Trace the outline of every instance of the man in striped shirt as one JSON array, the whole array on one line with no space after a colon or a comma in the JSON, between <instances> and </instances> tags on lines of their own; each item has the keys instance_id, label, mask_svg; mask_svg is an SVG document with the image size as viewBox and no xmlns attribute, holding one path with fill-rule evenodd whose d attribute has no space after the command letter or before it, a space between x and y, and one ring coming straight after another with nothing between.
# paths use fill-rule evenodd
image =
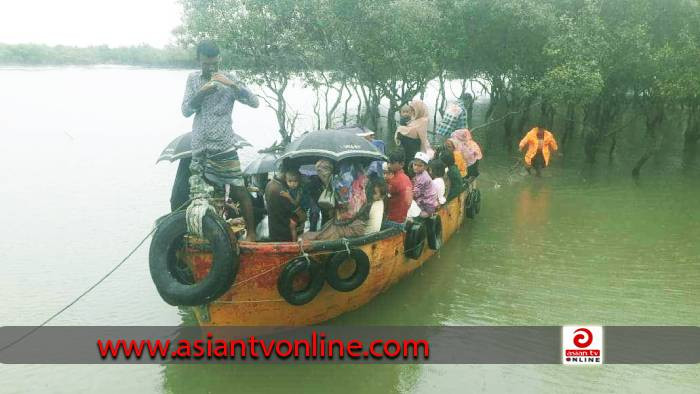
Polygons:
<instances>
[{"instance_id":1,"label":"man in striped shirt","mask_svg":"<svg viewBox=\"0 0 700 394\"><path fill-rule=\"evenodd\" d=\"M464 93L459 100L449 103L446 109L445 113L436 129L436 134L443 136L448 137L456 130L468 128L468 112L466 103L473 102L473 99L469 93Z\"/></svg>"}]
</instances>

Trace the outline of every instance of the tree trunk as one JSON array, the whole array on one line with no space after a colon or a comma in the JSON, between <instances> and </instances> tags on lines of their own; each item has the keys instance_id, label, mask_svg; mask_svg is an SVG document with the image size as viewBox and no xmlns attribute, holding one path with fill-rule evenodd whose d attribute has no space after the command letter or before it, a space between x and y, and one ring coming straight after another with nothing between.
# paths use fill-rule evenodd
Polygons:
<instances>
[{"instance_id":1,"label":"tree trunk","mask_svg":"<svg viewBox=\"0 0 700 394\"><path fill-rule=\"evenodd\" d=\"M352 98L353 97L352 93L346 83L345 88L348 93L348 96L344 103L343 121L343 125L347 125L348 117L348 110L349 102Z\"/></svg>"},{"instance_id":2,"label":"tree trunk","mask_svg":"<svg viewBox=\"0 0 700 394\"><path fill-rule=\"evenodd\" d=\"M439 111L441 115L444 115L444 111L443 107L445 98L445 86L444 73L441 72L438 76L439 86L438 94L436 98L435 104L435 108L433 118L433 132L435 132L437 125L437 116ZM442 98L442 103L440 102Z\"/></svg>"},{"instance_id":3,"label":"tree trunk","mask_svg":"<svg viewBox=\"0 0 700 394\"><path fill-rule=\"evenodd\" d=\"M526 125L529 120L531 111L532 103L534 98L530 96L524 100L522 113L516 127L515 132L519 139L526 131Z\"/></svg>"},{"instance_id":4,"label":"tree trunk","mask_svg":"<svg viewBox=\"0 0 700 394\"><path fill-rule=\"evenodd\" d=\"M573 135L575 130L576 120L576 105L573 103L569 103L567 106L566 116L564 130L563 135L561 138L561 148L563 152L566 152L566 148L567 144L570 140Z\"/></svg>"},{"instance_id":5,"label":"tree trunk","mask_svg":"<svg viewBox=\"0 0 700 394\"><path fill-rule=\"evenodd\" d=\"M696 105L691 105L689 108L689 113L685 131L684 134L683 159L683 167L687 169L692 167L696 160L698 149L698 144L700 140L700 108Z\"/></svg>"},{"instance_id":6,"label":"tree trunk","mask_svg":"<svg viewBox=\"0 0 700 394\"><path fill-rule=\"evenodd\" d=\"M283 143L287 143L291 141L291 135L287 132L286 111L287 113L286 104L286 100L284 97L284 91L286 88L286 82L283 88L275 92L277 97L277 109L276 114L278 122L279 132L282 137Z\"/></svg>"},{"instance_id":7,"label":"tree trunk","mask_svg":"<svg viewBox=\"0 0 700 394\"><path fill-rule=\"evenodd\" d=\"M320 112L321 101L319 93L319 87L315 87L317 88L314 88L315 97L316 97L314 104L313 109L312 108L315 117L316 123L315 129L320 131L321 127L320 125L321 123Z\"/></svg>"},{"instance_id":8,"label":"tree trunk","mask_svg":"<svg viewBox=\"0 0 700 394\"><path fill-rule=\"evenodd\" d=\"M489 104L486 113L485 112L484 122L488 122L495 110L496 106L498 102L498 94L496 93L496 89L494 86L489 94L490 99L489 100Z\"/></svg>"},{"instance_id":9,"label":"tree trunk","mask_svg":"<svg viewBox=\"0 0 700 394\"><path fill-rule=\"evenodd\" d=\"M473 127L472 121L473 119L473 112L475 99L471 94L466 101L465 104L466 109L467 113L467 123L468 127Z\"/></svg>"},{"instance_id":10,"label":"tree trunk","mask_svg":"<svg viewBox=\"0 0 700 394\"><path fill-rule=\"evenodd\" d=\"M543 101L541 105L540 123L542 127L551 131L552 131L554 127L554 123L555 109L553 105L546 101Z\"/></svg>"},{"instance_id":11,"label":"tree trunk","mask_svg":"<svg viewBox=\"0 0 700 394\"><path fill-rule=\"evenodd\" d=\"M363 99L364 97L366 103L366 96L363 86L353 85L353 89L355 90L356 95L358 98L358 103L356 115L356 123L360 124L364 124L363 111L362 113L363 108L362 107ZM362 94L359 93L361 92Z\"/></svg>"},{"instance_id":12,"label":"tree trunk","mask_svg":"<svg viewBox=\"0 0 700 394\"><path fill-rule=\"evenodd\" d=\"M513 127L514 118L513 114L509 111L504 121L504 139L503 141L508 153L511 154L513 151L513 145L512 141Z\"/></svg>"},{"instance_id":13,"label":"tree trunk","mask_svg":"<svg viewBox=\"0 0 700 394\"><path fill-rule=\"evenodd\" d=\"M334 126L333 121L335 113L341 101L342 97L342 93L345 87L346 82L344 80L341 85L340 89L332 88L337 92L337 96L335 101L329 109L328 104L328 94L331 87L327 87L326 94L326 117L325 128L328 129L332 128Z\"/></svg>"},{"instance_id":14,"label":"tree trunk","mask_svg":"<svg viewBox=\"0 0 700 394\"><path fill-rule=\"evenodd\" d=\"M611 145L608 154L608 163L610 166L613 162L614 157L614 153L616 146L616 137L617 133L614 133L613 132Z\"/></svg>"},{"instance_id":15,"label":"tree trunk","mask_svg":"<svg viewBox=\"0 0 700 394\"><path fill-rule=\"evenodd\" d=\"M591 164L595 164L596 142L596 129L590 126L597 122L597 118L599 117L599 106L597 102L596 103L592 103L585 107L584 112L584 121L583 119L584 128L583 132L584 136L584 141L583 145L586 163Z\"/></svg>"},{"instance_id":16,"label":"tree trunk","mask_svg":"<svg viewBox=\"0 0 700 394\"><path fill-rule=\"evenodd\" d=\"M647 147L642 155L638 160L632 170L632 175L635 179L639 178L641 170L645 163L659 151L664 138L663 134L660 132L659 127L663 121L664 117L664 109L663 104L659 103L646 110Z\"/></svg>"}]
</instances>

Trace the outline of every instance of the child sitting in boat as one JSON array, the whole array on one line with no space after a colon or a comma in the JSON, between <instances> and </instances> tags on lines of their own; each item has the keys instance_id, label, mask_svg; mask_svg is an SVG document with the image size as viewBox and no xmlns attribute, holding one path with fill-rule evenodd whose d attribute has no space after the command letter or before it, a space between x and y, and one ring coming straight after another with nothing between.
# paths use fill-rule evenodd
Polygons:
<instances>
[{"instance_id":1,"label":"child sitting in boat","mask_svg":"<svg viewBox=\"0 0 700 394\"><path fill-rule=\"evenodd\" d=\"M293 213L290 219L289 226L292 237L292 241L296 242L298 235L303 234L304 226L306 219L306 212L309 205L306 200L303 188L300 186L301 176L298 170L289 170L285 172L286 190L280 191L280 195L291 203Z\"/></svg>"},{"instance_id":2,"label":"child sitting in boat","mask_svg":"<svg viewBox=\"0 0 700 394\"><path fill-rule=\"evenodd\" d=\"M427 171L428 164L430 160L428 154L423 152L416 152L412 166L414 171L413 184L413 199L421 210L420 217L424 218L429 217L436 213L439 204L438 199L438 194Z\"/></svg>"},{"instance_id":3,"label":"child sitting in boat","mask_svg":"<svg viewBox=\"0 0 700 394\"><path fill-rule=\"evenodd\" d=\"M464 178L468 175L467 166L463 156L460 149L457 148L460 146L459 142L449 137L444 144L446 152L454 158L452 160L458 169L461 177Z\"/></svg>"},{"instance_id":4,"label":"child sitting in boat","mask_svg":"<svg viewBox=\"0 0 700 394\"><path fill-rule=\"evenodd\" d=\"M440 159L436 159L431 161L428 168L429 174L432 178L432 183L437 193L439 207L446 203L446 185L444 180L445 170L445 165Z\"/></svg>"},{"instance_id":5,"label":"child sitting in boat","mask_svg":"<svg viewBox=\"0 0 700 394\"><path fill-rule=\"evenodd\" d=\"M383 228L398 228L402 229L406 220L409 208L413 199L412 184L408 176L404 173L405 159L405 153L402 148L398 148L390 153L388 157L389 161L384 172L387 188L388 199L386 209L387 213Z\"/></svg>"},{"instance_id":6,"label":"child sitting in boat","mask_svg":"<svg viewBox=\"0 0 700 394\"><path fill-rule=\"evenodd\" d=\"M445 151L440 156L440 160L445 164L447 177L446 178L447 194L446 198L449 202L454 198L460 195L464 188L461 174L454 160L454 156L451 152Z\"/></svg>"},{"instance_id":7,"label":"child sitting in boat","mask_svg":"<svg viewBox=\"0 0 700 394\"><path fill-rule=\"evenodd\" d=\"M455 131L452 135L453 139L459 142L462 155L467 165L467 176L470 182L479 177L479 161L483 157L480 146L473 140L471 132L469 129L461 129Z\"/></svg>"},{"instance_id":8,"label":"child sitting in boat","mask_svg":"<svg viewBox=\"0 0 700 394\"><path fill-rule=\"evenodd\" d=\"M371 234L380 231L385 217L385 202L387 195L387 185L383 179L375 178L369 184L367 188L368 192L368 196L369 212L367 226L365 230L365 234Z\"/></svg>"}]
</instances>

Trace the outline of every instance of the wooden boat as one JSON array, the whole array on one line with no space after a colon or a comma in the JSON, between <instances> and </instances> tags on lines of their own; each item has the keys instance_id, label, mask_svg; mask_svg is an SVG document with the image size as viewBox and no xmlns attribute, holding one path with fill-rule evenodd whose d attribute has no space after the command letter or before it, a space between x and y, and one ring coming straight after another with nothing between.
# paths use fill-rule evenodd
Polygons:
<instances>
[{"instance_id":1,"label":"wooden boat","mask_svg":"<svg viewBox=\"0 0 700 394\"><path fill-rule=\"evenodd\" d=\"M420 254L414 258L406 257L405 242L406 233L396 229L389 229L367 236L346 240L307 242L303 244L293 243L261 243L239 242L239 266L235 281L224 294L206 305L193 307L200 325L279 326L307 325L323 322L364 305L430 259L436 252L423 240L425 246ZM316 264L324 264L334 253L345 253L351 248L362 250L369 259L369 272L362 284L352 291L339 291L324 283L319 293L308 303L301 305L292 305L281 296L278 283L282 269L291 260L305 256ZM438 213L442 227L442 241L446 243L462 225L466 214L467 193L465 192L443 206ZM189 242L182 257L193 273L196 281L206 277L212 264L212 253L194 242Z\"/></svg>"}]
</instances>

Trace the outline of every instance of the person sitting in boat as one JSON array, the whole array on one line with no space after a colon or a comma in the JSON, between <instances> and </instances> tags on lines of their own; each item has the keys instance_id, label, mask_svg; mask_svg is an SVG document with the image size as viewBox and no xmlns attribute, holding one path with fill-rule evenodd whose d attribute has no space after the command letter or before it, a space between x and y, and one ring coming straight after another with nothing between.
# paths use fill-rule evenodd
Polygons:
<instances>
[{"instance_id":1,"label":"person sitting in boat","mask_svg":"<svg viewBox=\"0 0 700 394\"><path fill-rule=\"evenodd\" d=\"M367 225L365 230L365 234L370 234L380 231L385 218L385 212L387 193L387 185L383 178L373 178L370 182L367 188L368 198L370 205Z\"/></svg>"},{"instance_id":2,"label":"person sitting in boat","mask_svg":"<svg viewBox=\"0 0 700 394\"><path fill-rule=\"evenodd\" d=\"M268 181L268 173L263 173L245 177L247 189L251 197L253 208L255 225L258 226L259 224L267 214L264 198L264 191ZM257 229L256 234L257 236Z\"/></svg>"},{"instance_id":3,"label":"person sitting in boat","mask_svg":"<svg viewBox=\"0 0 700 394\"><path fill-rule=\"evenodd\" d=\"M306 195L303 189L300 185L301 181L301 173L297 170L287 170L285 173L286 190L280 191L280 195L288 200L292 204L292 208L293 213L290 219L289 225L292 236L292 241L296 242L298 235L302 234L303 232L306 219L306 214L309 208Z\"/></svg>"},{"instance_id":4,"label":"person sitting in boat","mask_svg":"<svg viewBox=\"0 0 700 394\"><path fill-rule=\"evenodd\" d=\"M304 195L304 198L308 204L308 212L307 214L309 222L309 231L317 231L319 222L323 225L329 219L325 218L321 221L322 211L317 202L321 194L323 187L322 183L318 175L314 173L315 174L307 175L302 174L302 183Z\"/></svg>"},{"instance_id":5,"label":"person sitting in boat","mask_svg":"<svg viewBox=\"0 0 700 394\"><path fill-rule=\"evenodd\" d=\"M189 117L194 114L192 134L192 159L191 170L193 174L200 175L207 181L222 189L226 200L230 196L240 202L247 229L247 240L255 241L255 223L252 202L249 194L246 190L238 157L232 125L232 112L234 104L237 101L257 109L259 102L257 96L228 73L219 72L219 48L213 41L205 40L197 44L196 55L202 69L189 74L181 107L184 116ZM191 196L199 192L198 190L191 190Z\"/></svg>"},{"instance_id":6,"label":"person sitting in boat","mask_svg":"<svg viewBox=\"0 0 700 394\"><path fill-rule=\"evenodd\" d=\"M329 181L319 200L319 204L333 204L334 218L323 226L319 232L309 232L304 235L304 240L330 240L362 236L365 232L369 211L366 206L367 201L366 188L368 181L365 171L358 163L348 162L340 162L338 174L330 176ZM328 167L332 168L332 163L326 160L318 160L316 167L322 180L326 175Z\"/></svg>"},{"instance_id":7,"label":"person sitting in boat","mask_svg":"<svg viewBox=\"0 0 700 394\"><path fill-rule=\"evenodd\" d=\"M450 201L454 198L459 196L464 188L461 174L454 160L455 156L449 151L444 151L440 156L440 160L445 164L447 177L446 179L447 193L446 200Z\"/></svg>"},{"instance_id":8,"label":"person sitting in boat","mask_svg":"<svg viewBox=\"0 0 700 394\"><path fill-rule=\"evenodd\" d=\"M408 112L411 117L411 121L406 126L400 125L395 132L395 141L397 145L401 145L405 152L407 158L413 158L417 152L422 152L432 156L432 150L428 138L427 131L429 123L429 113L427 107L423 101L417 99L410 102ZM405 113L400 116L405 116Z\"/></svg>"},{"instance_id":9,"label":"person sitting in boat","mask_svg":"<svg viewBox=\"0 0 700 394\"><path fill-rule=\"evenodd\" d=\"M285 180L285 171L280 171L275 174L272 180L269 181L265 190L265 201L267 206L268 214L269 240L273 242L289 242L293 240L293 233L291 229L290 223L295 212L294 206L292 202L281 193L287 191L287 186Z\"/></svg>"},{"instance_id":10,"label":"person sitting in boat","mask_svg":"<svg viewBox=\"0 0 700 394\"><path fill-rule=\"evenodd\" d=\"M528 173L531 173L531 169L534 167L536 172L536 176L541 176L541 169L549 165L550 155L550 151L558 151L558 146L551 132L537 125L527 133L524 138L520 141L519 146L520 151L528 147L524 159Z\"/></svg>"},{"instance_id":11,"label":"person sitting in boat","mask_svg":"<svg viewBox=\"0 0 700 394\"><path fill-rule=\"evenodd\" d=\"M479 162L483 157L481 149L479 145L472 137L471 131L468 129L458 129L452 135L452 139L458 141L460 145L459 148L466 163L467 167L467 177L469 182L471 182L479 176Z\"/></svg>"},{"instance_id":12,"label":"person sitting in boat","mask_svg":"<svg viewBox=\"0 0 700 394\"><path fill-rule=\"evenodd\" d=\"M430 162L428 168L428 172L432 179L432 183L437 193L438 199L438 205L441 206L446 203L446 184L444 180L445 172L445 164L439 159L435 159Z\"/></svg>"},{"instance_id":13,"label":"person sitting in boat","mask_svg":"<svg viewBox=\"0 0 700 394\"><path fill-rule=\"evenodd\" d=\"M446 153L447 152L453 156L452 160L458 169L461 177L466 179L468 172L466 163L460 149L457 148L462 146L457 140L450 138L446 139L444 145Z\"/></svg>"},{"instance_id":14,"label":"person sitting in boat","mask_svg":"<svg viewBox=\"0 0 700 394\"><path fill-rule=\"evenodd\" d=\"M383 154L385 153L385 145L384 141L380 140L374 138L375 133L372 131L361 126L358 126L362 131L356 134L362 137L369 141L373 145ZM367 171L367 175L372 179L376 178L383 178L383 169L381 161L373 161L370 165Z\"/></svg>"},{"instance_id":15,"label":"person sitting in boat","mask_svg":"<svg viewBox=\"0 0 700 394\"><path fill-rule=\"evenodd\" d=\"M413 199L413 187L411 181L404 172L405 160L405 154L403 148L399 148L389 153L387 167L385 173L385 179L387 183L388 200L387 203L387 214L382 228L401 228L402 230L407 217L407 213Z\"/></svg>"},{"instance_id":16,"label":"person sitting in boat","mask_svg":"<svg viewBox=\"0 0 700 394\"><path fill-rule=\"evenodd\" d=\"M415 154L412 166L415 174L412 181L413 185L413 198L420 209L420 217L424 218L429 217L436 213L439 204L438 199L438 194L427 171L427 167L430 160L428 154L421 152Z\"/></svg>"},{"instance_id":17,"label":"person sitting in boat","mask_svg":"<svg viewBox=\"0 0 700 394\"><path fill-rule=\"evenodd\" d=\"M321 227L325 226L334 216L335 204L335 193L331 184L331 183L335 169L334 163L329 160L325 159L320 159L315 164L316 175L318 178L318 184L312 183L310 186L314 187L315 200L321 212L322 219L321 223Z\"/></svg>"}]
</instances>

